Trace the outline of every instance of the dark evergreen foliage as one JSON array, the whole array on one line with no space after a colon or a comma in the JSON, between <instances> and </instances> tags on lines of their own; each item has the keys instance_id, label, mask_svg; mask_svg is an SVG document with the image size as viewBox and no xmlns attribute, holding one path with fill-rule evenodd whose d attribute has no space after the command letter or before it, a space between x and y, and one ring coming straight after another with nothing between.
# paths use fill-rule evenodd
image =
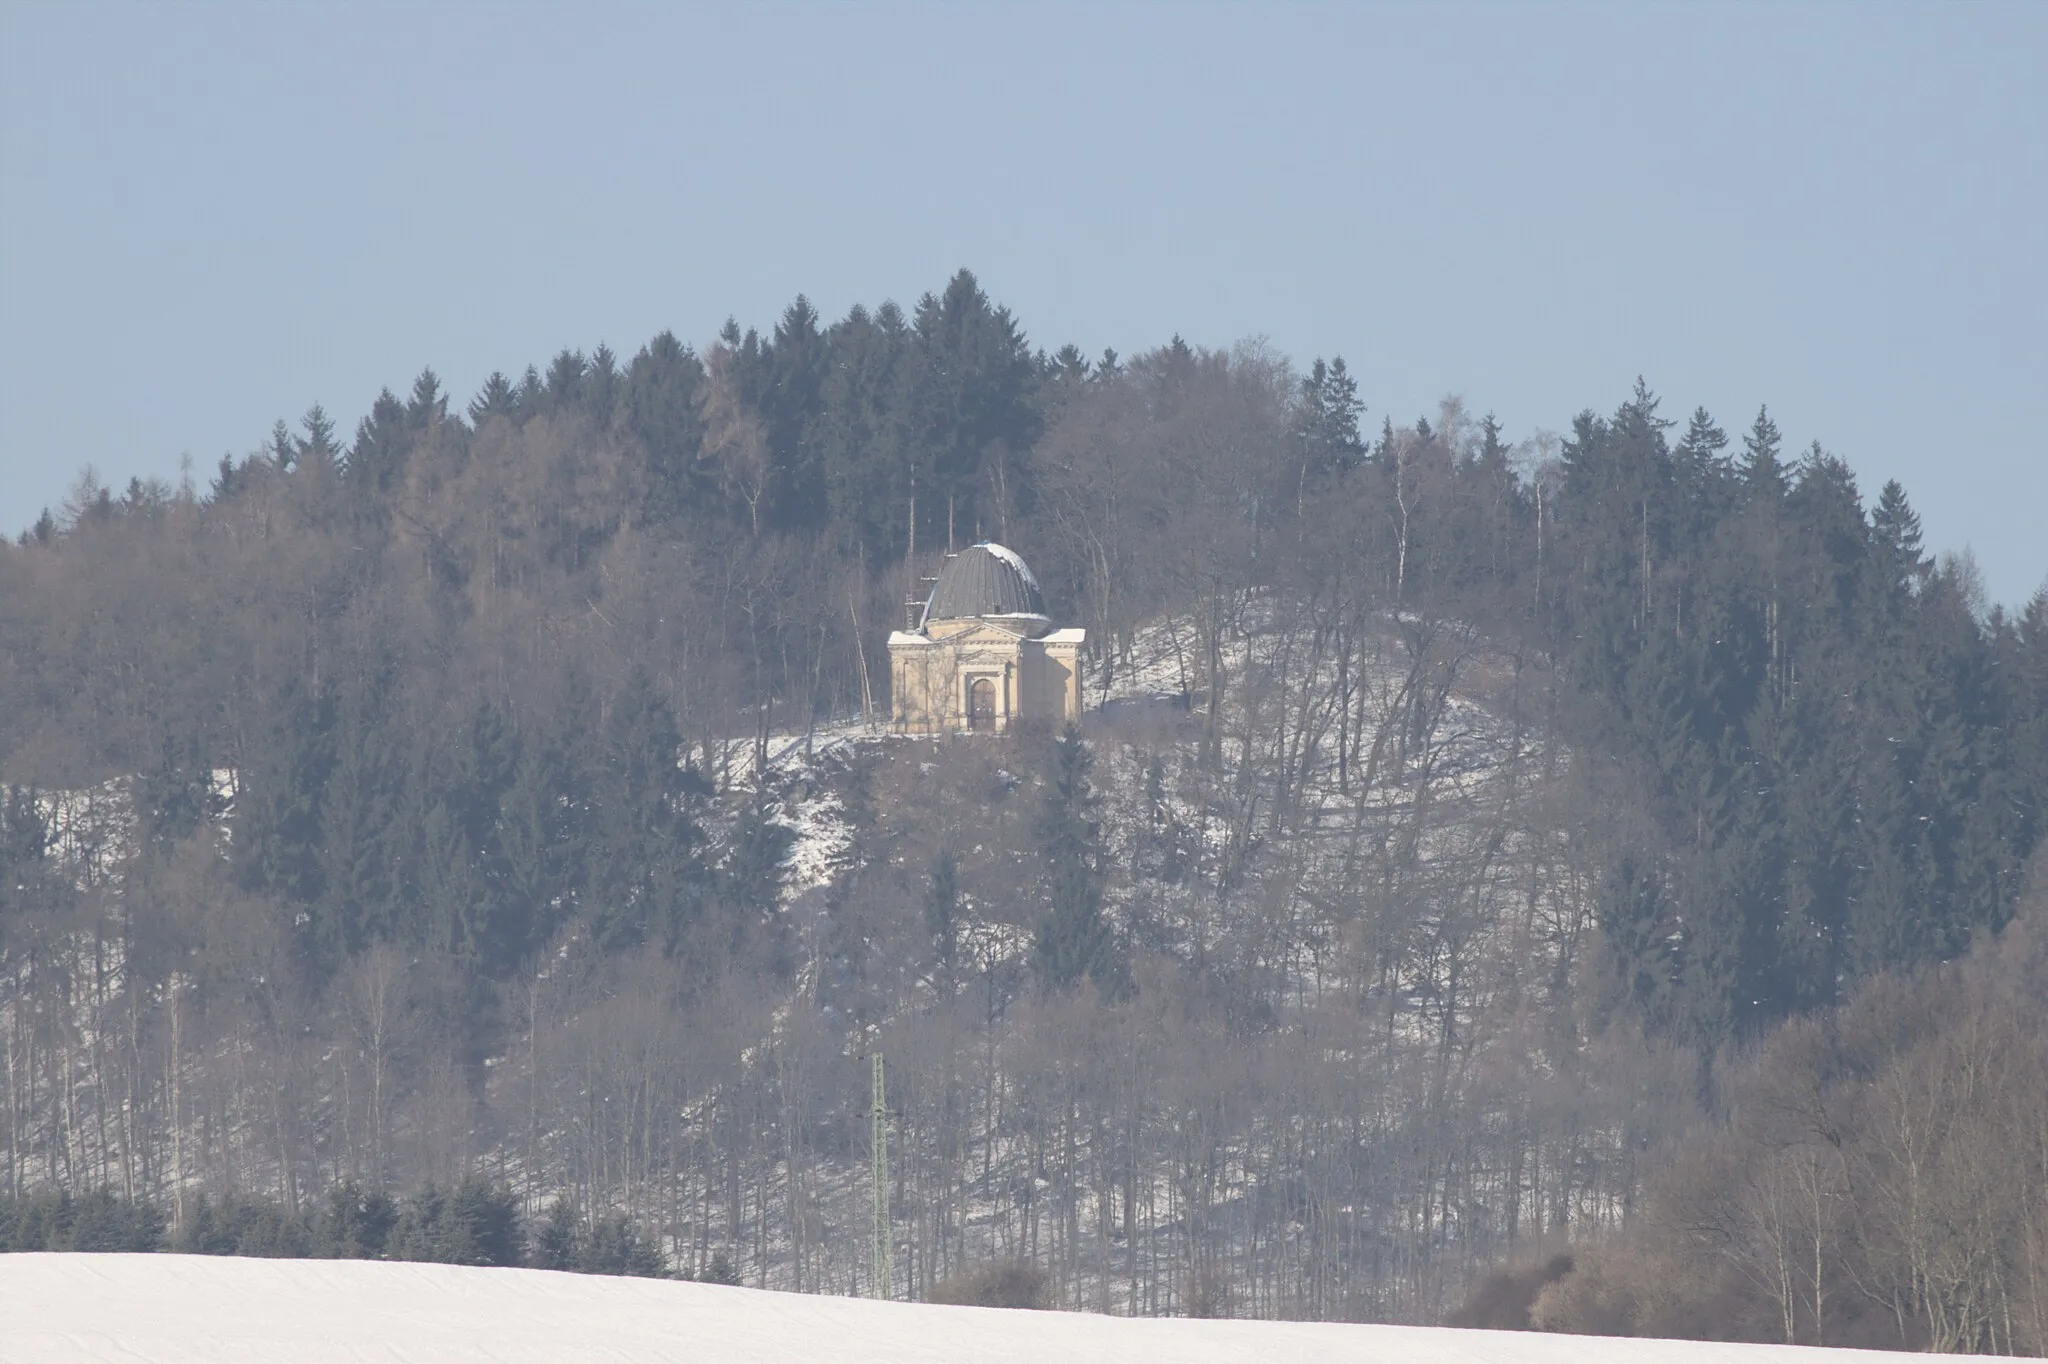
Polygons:
<instances>
[{"instance_id":1,"label":"dark evergreen foliage","mask_svg":"<svg viewBox=\"0 0 2048 1364\"><path fill-rule=\"evenodd\" d=\"M526 1262L522 1220L515 1195L507 1188L473 1175L449 1191L429 1185L405 1202L390 1233L388 1258L404 1260L473 1265L518 1265Z\"/></svg>"},{"instance_id":2,"label":"dark evergreen foliage","mask_svg":"<svg viewBox=\"0 0 2048 1364\"><path fill-rule=\"evenodd\" d=\"M181 1253L276 1258L305 1258L313 1253L314 1233L306 1218L267 1200L225 1195L216 1200L202 1193L187 1207L185 1220L172 1239L170 1248Z\"/></svg>"},{"instance_id":3,"label":"dark evergreen foliage","mask_svg":"<svg viewBox=\"0 0 2048 1364\"><path fill-rule=\"evenodd\" d=\"M67 1190L45 1189L23 1196L0 1195L0 1251L149 1252L164 1248L166 1221L160 1210L146 1201L129 1202L104 1189L75 1196Z\"/></svg>"},{"instance_id":4,"label":"dark evergreen foliage","mask_svg":"<svg viewBox=\"0 0 2048 1364\"><path fill-rule=\"evenodd\" d=\"M399 1216L398 1207L389 1196L380 1192L366 1192L352 1181L344 1181L331 1189L321 1214L315 1243L320 1254L337 1258L384 1258L391 1247L391 1237Z\"/></svg>"},{"instance_id":5,"label":"dark evergreen foliage","mask_svg":"<svg viewBox=\"0 0 2048 1364\"><path fill-rule=\"evenodd\" d=\"M243 1193L199 1194L187 1202L181 1224L171 1229L166 1212L148 1199L129 1199L106 1189L75 1196L67 1191L46 1190L22 1197L0 1196L0 1251L154 1252L270 1258L379 1259L476 1265L521 1265L603 1275L668 1277L660 1247L624 1213L585 1219L568 1199L557 1199L527 1244L515 1196L503 1186L474 1176L448 1192L429 1186L401 1204L380 1193L366 1194L351 1182L336 1186L318 1210L297 1211L272 1199ZM733 1282L719 1253L707 1281Z\"/></svg>"},{"instance_id":6,"label":"dark evergreen foliage","mask_svg":"<svg viewBox=\"0 0 2048 1364\"><path fill-rule=\"evenodd\" d=\"M1043 859L1046 906L1034 940L1034 963L1044 986L1055 991L1070 989L1085 978L1111 993L1123 987L1125 974L1112 927L1103 914L1104 854L1097 812L1098 799L1089 781L1094 760L1078 727L1070 726L1052 746L1044 802L1037 825L1037 846Z\"/></svg>"}]
</instances>

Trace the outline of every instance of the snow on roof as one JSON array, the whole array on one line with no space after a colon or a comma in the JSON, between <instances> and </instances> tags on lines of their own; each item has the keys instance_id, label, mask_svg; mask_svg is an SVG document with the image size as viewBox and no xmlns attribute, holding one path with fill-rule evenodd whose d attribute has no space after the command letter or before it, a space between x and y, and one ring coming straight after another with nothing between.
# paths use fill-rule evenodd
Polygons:
<instances>
[{"instance_id":1,"label":"snow on roof","mask_svg":"<svg viewBox=\"0 0 2048 1364\"><path fill-rule=\"evenodd\" d=\"M996 542L984 541L979 543L974 547L984 549L1013 568L1029 585L1035 591L1042 591L1037 579L1021 556L1014 551Z\"/></svg>"},{"instance_id":2,"label":"snow on roof","mask_svg":"<svg viewBox=\"0 0 2048 1364\"><path fill-rule=\"evenodd\" d=\"M210 1256L16 1253L0 1255L0 1301L7 1305L0 1355L23 1364L228 1364L327 1364L374 1359L393 1364L536 1364L599 1359L618 1364L766 1364L805 1359L826 1364L1051 1364L1246 1364L1275 1360L1315 1364L1882 1364L1882 1351L1645 1340L1351 1324L1109 1317L1091 1314L948 1307L759 1291L693 1283L397 1262L247 1259Z\"/></svg>"}]
</instances>

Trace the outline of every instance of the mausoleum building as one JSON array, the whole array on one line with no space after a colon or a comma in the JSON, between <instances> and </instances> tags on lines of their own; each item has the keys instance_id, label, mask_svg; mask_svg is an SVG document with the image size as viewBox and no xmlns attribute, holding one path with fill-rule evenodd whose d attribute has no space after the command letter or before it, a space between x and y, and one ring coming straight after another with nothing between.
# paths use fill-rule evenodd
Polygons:
<instances>
[{"instance_id":1,"label":"mausoleum building","mask_svg":"<svg viewBox=\"0 0 2048 1364\"><path fill-rule=\"evenodd\" d=\"M947 559L924 605L916 629L892 632L888 644L891 661L893 722L897 732L916 734L1006 730L1021 722L1040 721L1057 726L1081 713L1079 652L1086 638L1083 628L1054 629L1038 582L1020 555L1001 545L985 541Z\"/></svg>"}]
</instances>

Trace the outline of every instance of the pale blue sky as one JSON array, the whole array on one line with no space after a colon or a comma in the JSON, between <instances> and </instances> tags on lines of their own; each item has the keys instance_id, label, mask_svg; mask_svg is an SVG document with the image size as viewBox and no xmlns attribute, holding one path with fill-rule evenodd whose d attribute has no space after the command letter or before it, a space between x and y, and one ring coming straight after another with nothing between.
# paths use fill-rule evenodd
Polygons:
<instances>
[{"instance_id":1,"label":"pale blue sky","mask_svg":"<svg viewBox=\"0 0 2048 1364\"><path fill-rule=\"evenodd\" d=\"M1407 422L1453 391L1521 436L1618 403L1641 371L1679 419L1703 403L1735 434L1765 401L1795 447L1817 438L1856 467L1868 497L1890 476L1907 482L1935 549L1974 547L1995 598L2017 604L2048 577L2048 225L2048 4L787 6L0 3L0 528L22 527L90 461L114 483L246 451L317 399L349 430L382 385L400 388L428 364L464 399L486 375L603 341L627 354L663 327L700 343L729 315L765 326L799 290L832 316L856 301L911 300L967 264L1043 345L1136 351L1177 333L1211 345L1259 333L1299 360L1344 353L1372 410Z\"/></svg>"}]
</instances>

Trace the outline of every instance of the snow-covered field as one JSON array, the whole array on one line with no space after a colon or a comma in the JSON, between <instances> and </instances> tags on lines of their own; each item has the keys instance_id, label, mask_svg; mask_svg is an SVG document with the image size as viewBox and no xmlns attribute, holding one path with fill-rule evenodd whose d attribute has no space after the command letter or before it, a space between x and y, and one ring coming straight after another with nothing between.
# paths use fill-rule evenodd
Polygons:
<instances>
[{"instance_id":1,"label":"snow-covered field","mask_svg":"<svg viewBox=\"0 0 2048 1364\"><path fill-rule=\"evenodd\" d=\"M0 1254L0 1360L8 1364L317 1364L327 1361L379 1361L390 1364L684 1361L817 1364L1091 1364L1166 1364L1768 1364L1875 1364L1876 1352L1594 1338L1367 1325L1134 1319L876 1302L681 1283L582 1276L541 1271L353 1261L279 1261L167 1255Z\"/></svg>"}]
</instances>

